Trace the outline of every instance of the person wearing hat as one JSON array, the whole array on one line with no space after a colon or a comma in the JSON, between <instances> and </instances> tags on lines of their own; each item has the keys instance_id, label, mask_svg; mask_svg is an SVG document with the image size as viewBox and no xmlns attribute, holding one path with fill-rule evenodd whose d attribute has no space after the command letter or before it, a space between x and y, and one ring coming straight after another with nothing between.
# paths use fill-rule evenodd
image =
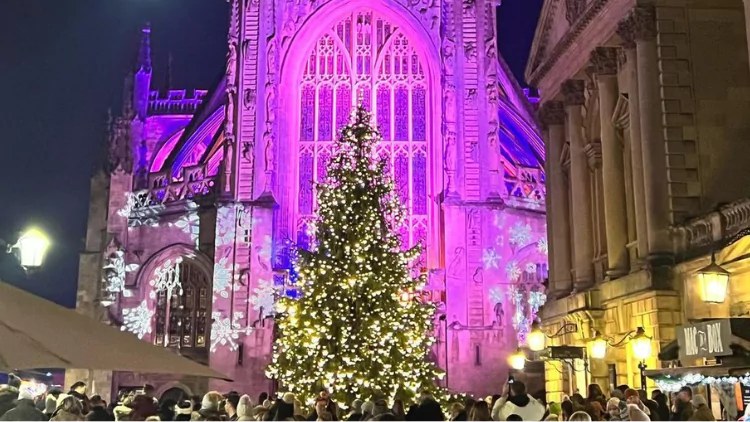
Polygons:
<instances>
[{"instance_id":1,"label":"person wearing hat","mask_svg":"<svg viewBox=\"0 0 750 422\"><path fill-rule=\"evenodd\" d=\"M193 410L193 405L191 401L187 400L183 400L183 401L174 406L174 421L190 421Z\"/></svg>"},{"instance_id":2,"label":"person wearing hat","mask_svg":"<svg viewBox=\"0 0 750 422\"><path fill-rule=\"evenodd\" d=\"M16 406L5 413L0 419L0 421L46 421L47 419L43 413L35 407L33 391L29 388L25 388L22 386L19 391L17 402Z\"/></svg>"},{"instance_id":3,"label":"person wearing hat","mask_svg":"<svg viewBox=\"0 0 750 422\"><path fill-rule=\"evenodd\" d=\"M0 418L8 411L15 407L17 398L19 394L19 390L22 382L21 379L14 374L10 373L8 376L8 384L0 386Z\"/></svg>"},{"instance_id":4,"label":"person wearing hat","mask_svg":"<svg viewBox=\"0 0 750 422\"><path fill-rule=\"evenodd\" d=\"M711 410L708 406L705 397L702 395L697 394L692 397L692 403L695 409L693 415L687 420L694 421L714 421L716 420Z\"/></svg>"},{"instance_id":5,"label":"person wearing hat","mask_svg":"<svg viewBox=\"0 0 750 422\"><path fill-rule=\"evenodd\" d=\"M347 419L349 421L361 421L363 416L362 411L362 407L364 402L360 399L355 399L352 404L352 409Z\"/></svg>"}]
</instances>

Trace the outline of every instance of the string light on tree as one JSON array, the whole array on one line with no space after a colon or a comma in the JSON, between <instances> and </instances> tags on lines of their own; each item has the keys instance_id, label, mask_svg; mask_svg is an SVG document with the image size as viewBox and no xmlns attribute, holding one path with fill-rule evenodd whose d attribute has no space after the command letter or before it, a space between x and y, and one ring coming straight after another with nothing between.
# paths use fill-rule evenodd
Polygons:
<instances>
[{"instance_id":1,"label":"string light on tree","mask_svg":"<svg viewBox=\"0 0 750 422\"><path fill-rule=\"evenodd\" d=\"M383 170L386 162L375 160L374 146L381 137L370 124L370 116L364 108L359 107L337 141L335 153L328 167L326 183L316 186L319 206L314 235L318 247L313 250L297 249L295 284L302 296L296 300L281 296L275 309L281 313L278 323L281 335L274 346L274 356L267 375L279 380L283 388L296 394L303 400L313 398L322 387L328 388L335 401L349 403L358 398L370 398L376 394L410 400L423 391L436 391L435 381L442 373L426 358L434 340L432 336L434 305L413 299L427 280L424 272L413 278L414 264L421 252L421 244L403 251L397 229L403 226L405 213L393 183Z\"/></svg>"}]
</instances>

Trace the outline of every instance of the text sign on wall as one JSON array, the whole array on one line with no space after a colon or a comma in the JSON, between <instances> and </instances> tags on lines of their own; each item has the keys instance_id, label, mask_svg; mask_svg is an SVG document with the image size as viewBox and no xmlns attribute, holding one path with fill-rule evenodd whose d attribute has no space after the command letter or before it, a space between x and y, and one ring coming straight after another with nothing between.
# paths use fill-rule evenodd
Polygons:
<instances>
[{"instance_id":1,"label":"text sign on wall","mask_svg":"<svg viewBox=\"0 0 750 422\"><path fill-rule=\"evenodd\" d=\"M679 356L681 360L686 359L707 358L731 355L731 339L732 335L730 322L727 318L680 326L677 331L677 337L679 348Z\"/></svg>"}]
</instances>

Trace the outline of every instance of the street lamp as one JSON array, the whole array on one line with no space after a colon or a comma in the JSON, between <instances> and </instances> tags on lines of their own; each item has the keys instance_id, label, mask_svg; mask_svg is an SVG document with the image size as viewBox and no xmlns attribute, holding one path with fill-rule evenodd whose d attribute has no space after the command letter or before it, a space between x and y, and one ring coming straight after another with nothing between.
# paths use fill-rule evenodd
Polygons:
<instances>
[{"instance_id":1,"label":"street lamp","mask_svg":"<svg viewBox=\"0 0 750 422\"><path fill-rule=\"evenodd\" d=\"M46 236L39 229L30 229L21 235L15 247L20 250L20 264L25 268L37 268L41 266L50 243Z\"/></svg>"},{"instance_id":2,"label":"street lamp","mask_svg":"<svg viewBox=\"0 0 750 422\"><path fill-rule=\"evenodd\" d=\"M594 333L594 337L591 341L591 345L590 356L595 359L603 359L606 357L606 353L608 345L608 341L604 338L600 332L596 331Z\"/></svg>"},{"instance_id":3,"label":"street lamp","mask_svg":"<svg viewBox=\"0 0 750 422\"><path fill-rule=\"evenodd\" d=\"M532 324L531 329L526 338L529 349L535 352L543 351L546 347L546 338L554 338L577 331L578 327L575 323L566 322L558 331L551 335L547 335L541 328L540 324L536 321Z\"/></svg>"},{"instance_id":4,"label":"street lamp","mask_svg":"<svg viewBox=\"0 0 750 422\"><path fill-rule=\"evenodd\" d=\"M649 358L651 355L652 350L651 345L651 338L646 335L643 327L638 327L634 336L630 340L632 346L633 352L634 357L642 362Z\"/></svg>"},{"instance_id":5,"label":"street lamp","mask_svg":"<svg viewBox=\"0 0 750 422\"><path fill-rule=\"evenodd\" d=\"M0 254L10 254L14 248L19 251L18 256L18 260L21 266L26 269L35 269L41 266L44 260L45 255L50 243L47 237L40 230L32 228L24 232L19 238L15 245L10 245L2 239L0 239Z\"/></svg>"},{"instance_id":6,"label":"street lamp","mask_svg":"<svg viewBox=\"0 0 750 422\"><path fill-rule=\"evenodd\" d=\"M523 370L525 366L526 357L522 350L518 349L515 353L510 355L508 359L508 364L509 362L510 367L516 370Z\"/></svg>"},{"instance_id":7,"label":"street lamp","mask_svg":"<svg viewBox=\"0 0 750 422\"><path fill-rule=\"evenodd\" d=\"M707 303L722 303L725 301L730 274L731 273L719 265L715 261L715 252L711 253L711 264L697 271L697 275L699 283L699 288L701 292L701 299Z\"/></svg>"}]
</instances>

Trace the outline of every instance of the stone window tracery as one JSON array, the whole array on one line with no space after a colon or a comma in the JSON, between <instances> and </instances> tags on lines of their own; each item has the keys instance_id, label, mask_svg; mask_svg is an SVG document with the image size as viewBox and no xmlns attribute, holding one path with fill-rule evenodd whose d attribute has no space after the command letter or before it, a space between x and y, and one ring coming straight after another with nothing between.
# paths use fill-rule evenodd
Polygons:
<instances>
[{"instance_id":1,"label":"stone window tracery","mask_svg":"<svg viewBox=\"0 0 750 422\"><path fill-rule=\"evenodd\" d=\"M157 289L155 293L155 327L154 344L161 346L178 349L183 353L198 358L208 356L208 344L210 336L210 309L212 294L208 276L187 259L174 265L180 268L175 272L179 279L179 288L167 289Z\"/></svg>"},{"instance_id":2,"label":"stone window tracery","mask_svg":"<svg viewBox=\"0 0 750 422\"><path fill-rule=\"evenodd\" d=\"M374 121L379 127L383 140L377 147L377 156L386 159L386 169L394 179L400 197L408 213L406 226L401 229L405 246L410 246L421 240L426 240L428 205L428 121L427 105L428 91L424 66L412 43L398 27L376 12L360 10L349 15L323 34L317 41L304 66L300 91L301 133L300 133L297 239L302 246L306 246L308 227L316 209L314 184L325 179L325 167L333 152L333 142L342 126L348 121L353 106L361 100L363 105L372 112Z\"/></svg>"}]
</instances>

